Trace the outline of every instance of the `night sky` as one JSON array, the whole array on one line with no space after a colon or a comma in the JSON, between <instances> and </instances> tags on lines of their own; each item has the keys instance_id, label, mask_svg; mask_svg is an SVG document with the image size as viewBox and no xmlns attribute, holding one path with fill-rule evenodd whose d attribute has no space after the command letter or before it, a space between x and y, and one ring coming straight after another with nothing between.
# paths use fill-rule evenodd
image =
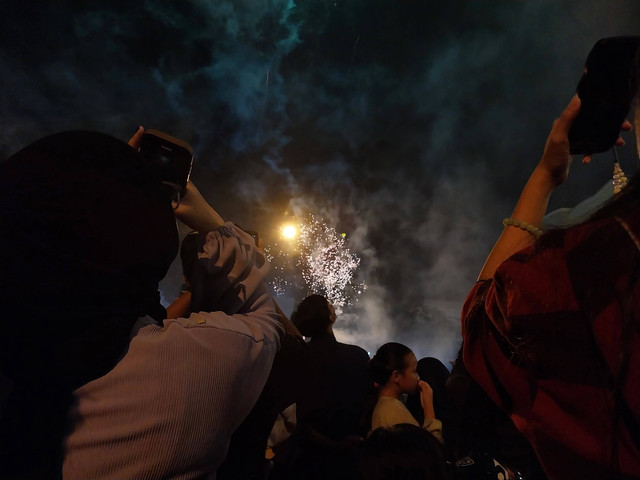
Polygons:
<instances>
[{"instance_id":1,"label":"night sky","mask_svg":"<svg viewBox=\"0 0 640 480\"><path fill-rule=\"evenodd\" d=\"M346 235L345 247L361 261L354 280L368 285L337 320L338 338L364 346L371 352L388 340L404 342L420 356L433 355L448 363L459 348L459 312L463 301L542 151L548 130L575 90L588 51L600 37L640 33L640 4L637 0L599 1L342 0L338 1L236 0L26 2L3 0L0 7L1 158L46 134L69 129L99 130L127 140L139 125L162 130L192 143L196 152L192 180L224 218L260 232L272 253L280 249L279 229L284 220L311 215ZM554 194L550 209L573 205L594 193L611 177L611 153L597 156L589 167L575 161L569 181ZM176 263L161 286L165 301L171 301L179 291L182 273ZM277 299L288 313L304 292L304 284ZM631 147L620 150L623 169L630 175L638 168Z\"/></svg>"}]
</instances>

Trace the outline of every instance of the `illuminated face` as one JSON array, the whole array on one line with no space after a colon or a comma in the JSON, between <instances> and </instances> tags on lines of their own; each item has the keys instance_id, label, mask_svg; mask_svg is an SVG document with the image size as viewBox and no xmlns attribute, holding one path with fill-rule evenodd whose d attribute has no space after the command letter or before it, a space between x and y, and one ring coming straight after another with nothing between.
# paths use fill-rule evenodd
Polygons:
<instances>
[{"instance_id":1,"label":"illuminated face","mask_svg":"<svg viewBox=\"0 0 640 480\"><path fill-rule=\"evenodd\" d=\"M407 365L405 369L399 372L399 375L396 380L401 394L404 393L408 394L413 393L417 390L420 378L417 372L417 359L413 353L410 353L405 356L405 365Z\"/></svg>"}]
</instances>

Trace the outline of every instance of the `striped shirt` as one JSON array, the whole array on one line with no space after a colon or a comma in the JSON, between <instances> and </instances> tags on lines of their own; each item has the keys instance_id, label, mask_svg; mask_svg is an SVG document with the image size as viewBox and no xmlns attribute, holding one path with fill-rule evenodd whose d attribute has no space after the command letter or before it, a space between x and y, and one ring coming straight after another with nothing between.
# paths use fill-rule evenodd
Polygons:
<instances>
[{"instance_id":1,"label":"striped shirt","mask_svg":"<svg viewBox=\"0 0 640 480\"><path fill-rule=\"evenodd\" d=\"M226 455L230 438L255 403L266 381L279 345L282 328L264 280L269 265L256 250L253 238L228 224L208 234L200 263L215 280L220 299L218 311L194 313L189 317L165 321L162 327L141 319L125 356L109 373L79 388L75 393L77 405L70 414L75 427L67 439L63 473L64 479L188 479L215 478L215 471Z\"/></svg>"}]
</instances>

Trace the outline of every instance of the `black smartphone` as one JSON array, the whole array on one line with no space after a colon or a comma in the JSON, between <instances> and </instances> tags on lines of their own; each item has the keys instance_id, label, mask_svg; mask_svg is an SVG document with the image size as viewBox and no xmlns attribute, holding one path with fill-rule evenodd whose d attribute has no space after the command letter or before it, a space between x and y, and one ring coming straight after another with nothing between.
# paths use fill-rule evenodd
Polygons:
<instances>
[{"instance_id":1,"label":"black smartphone","mask_svg":"<svg viewBox=\"0 0 640 480\"><path fill-rule=\"evenodd\" d=\"M140 154L149 159L159 167L161 173L163 182L173 188L180 191L180 196L183 196L186 192L187 183L191 173L194 155L192 147L186 142L160 131L149 129L144 132L141 138L139 149Z\"/></svg>"},{"instance_id":2,"label":"black smartphone","mask_svg":"<svg viewBox=\"0 0 640 480\"><path fill-rule=\"evenodd\" d=\"M583 74L577 86L577 93L581 101L581 111L573 123L569 133L570 150L571 154L590 154L603 152L614 146L619 134L621 125L628 113L638 87L638 66L640 47L640 36L621 36L600 39L593 47L586 60Z\"/></svg>"}]
</instances>

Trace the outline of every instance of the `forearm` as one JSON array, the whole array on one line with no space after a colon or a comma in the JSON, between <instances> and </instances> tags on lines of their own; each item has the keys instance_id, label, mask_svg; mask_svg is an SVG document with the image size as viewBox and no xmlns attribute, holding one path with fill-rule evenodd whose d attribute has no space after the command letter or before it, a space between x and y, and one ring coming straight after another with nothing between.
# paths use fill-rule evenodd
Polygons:
<instances>
[{"instance_id":1,"label":"forearm","mask_svg":"<svg viewBox=\"0 0 640 480\"><path fill-rule=\"evenodd\" d=\"M191 292L184 292L173 302L167 307L167 319L174 319L188 316L190 312L191 308Z\"/></svg>"},{"instance_id":2,"label":"forearm","mask_svg":"<svg viewBox=\"0 0 640 480\"><path fill-rule=\"evenodd\" d=\"M555 120L547 140L542 158L524 188L513 212L511 217L539 228L541 224L548 205L549 199L555 187L563 183L567 178L572 161L569 148L568 133L571 125L580 110L580 99L575 95L559 117ZM493 277L497 268L502 262L521 249L535 242L535 236L526 230L513 226L507 226L503 231L487 259L484 266L477 280L485 280Z\"/></svg>"},{"instance_id":3,"label":"forearm","mask_svg":"<svg viewBox=\"0 0 640 480\"><path fill-rule=\"evenodd\" d=\"M211 207L193 183L189 182L187 186L187 192L174 212L177 219L194 230L205 233L212 231L222 226L225 222L215 209Z\"/></svg>"},{"instance_id":4,"label":"forearm","mask_svg":"<svg viewBox=\"0 0 640 480\"><path fill-rule=\"evenodd\" d=\"M186 193L174 211L176 218L194 230L201 232L206 233L224 225L224 221L220 216L207 202L193 183L189 181L187 185ZM141 125L128 143L138 152L141 140L144 133L144 129Z\"/></svg>"},{"instance_id":5,"label":"forearm","mask_svg":"<svg viewBox=\"0 0 640 480\"><path fill-rule=\"evenodd\" d=\"M540 163L533 172L522 192L511 216L514 218L539 228L542 223L550 197L557 182ZM518 251L534 242L536 237L526 230L511 226L506 226L490 253L478 278L479 281L492 278L498 266L505 260Z\"/></svg>"},{"instance_id":6,"label":"forearm","mask_svg":"<svg viewBox=\"0 0 640 480\"><path fill-rule=\"evenodd\" d=\"M428 383L423 380L418 380L418 389L420 393L420 401L423 411L425 420L435 418L435 413L433 403L433 391L431 387Z\"/></svg>"},{"instance_id":7,"label":"forearm","mask_svg":"<svg viewBox=\"0 0 640 480\"><path fill-rule=\"evenodd\" d=\"M181 211L180 215L176 215L180 221L194 230L201 232L209 232L214 230L225 224L224 220L221 217L209 204L201 204L197 209L193 208L186 208Z\"/></svg>"},{"instance_id":8,"label":"forearm","mask_svg":"<svg viewBox=\"0 0 640 480\"><path fill-rule=\"evenodd\" d=\"M435 413L434 408L432 403L428 405L423 405L423 411L425 420L431 419L435 418Z\"/></svg>"},{"instance_id":9,"label":"forearm","mask_svg":"<svg viewBox=\"0 0 640 480\"><path fill-rule=\"evenodd\" d=\"M441 442L439 443L444 443L444 439L442 433L442 422L435 418L430 419L425 419L423 424L423 428L430 432L435 437Z\"/></svg>"}]
</instances>

